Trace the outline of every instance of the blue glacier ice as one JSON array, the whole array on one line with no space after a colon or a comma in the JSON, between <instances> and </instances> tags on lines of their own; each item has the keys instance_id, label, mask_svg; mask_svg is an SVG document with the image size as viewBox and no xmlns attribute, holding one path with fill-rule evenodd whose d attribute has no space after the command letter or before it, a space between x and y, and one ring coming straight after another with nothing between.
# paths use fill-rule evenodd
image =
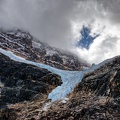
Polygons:
<instances>
[{"instance_id":1,"label":"blue glacier ice","mask_svg":"<svg viewBox=\"0 0 120 120\"><path fill-rule=\"evenodd\" d=\"M7 51L1 48L0 47L0 52L5 55L9 57L11 59L15 61L22 62L22 63L31 64L37 66L41 68L44 68L54 73L59 75L59 77L60 75L63 83L62 85L57 87L50 93L49 92L48 98L52 100L53 101L64 98L71 92L76 85L77 84L80 82L86 73L94 70L98 68L111 60L113 59L109 59L97 65L92 66L91 68L83 71L72 71L62 70L52 67L51 66L39 63L30 61L16 55L12 52L11 51Z\"/></svg>"}]
</instances>

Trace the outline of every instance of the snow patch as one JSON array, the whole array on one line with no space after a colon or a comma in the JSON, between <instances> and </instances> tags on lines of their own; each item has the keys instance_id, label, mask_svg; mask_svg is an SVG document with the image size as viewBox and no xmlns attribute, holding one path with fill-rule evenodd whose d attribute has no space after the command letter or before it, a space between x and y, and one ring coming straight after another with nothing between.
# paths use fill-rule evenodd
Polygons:
<instances>
[{"instance_id":1,"label":"snow patch","mask_svg":"<svg viewBox=\"0 0 120 120\"><path fill-rule=\"evenodd\" d=\"M54 56L52 55L57 54L57 52L46 48L46 56Z\"/></svg>"},{"instance_id":2,"label":"snow patch","mask_svg":"<svg viewBox=\"0 0 120 120\"><path fill-rule=\"evenodd\" d=\"M67 103L67 102L69 99L70 98L65 98L61 100L61 103Z\"/></svg>"},{"instance_id":3,"label":"snow patch","mask_svg":"<svg viewBox=\"0 0 120 120\"><path fill-rule=\"evenodd\" d=\"M52 102L47 102L43 108L42 107L43 111L47 111L50 106L51 106Z\"/></svg>"},{"instance_id":4,"label":"snow patch","mask_svg":"<svg viewBox=\"0 0 120 120\"><path fill-rule=\"evenodd\" d=\"M34 48L41 48L43 45L40 43L33 41L32 40L32 44Z\"/></svg>"}]
</instances>

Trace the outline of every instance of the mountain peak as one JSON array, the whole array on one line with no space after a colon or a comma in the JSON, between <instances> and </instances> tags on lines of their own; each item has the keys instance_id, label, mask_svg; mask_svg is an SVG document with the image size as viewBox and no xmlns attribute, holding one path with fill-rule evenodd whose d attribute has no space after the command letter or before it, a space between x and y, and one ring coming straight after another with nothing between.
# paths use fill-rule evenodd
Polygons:
<instances>
[{"instance_id":1,"label":"mountain peak","mask_svg":"<svg viewBox=\"0 0 120 120\"><path fill-rule=\"evenodd\" d=\"M83 70L84 67L89 67L90 65L86 62L82 61L84 60L79 60L74 54L62 51L55 48L50 47L50 46L39 41L32 36L27 32L25 32L21 30L16 30L2 31L1 29L0 34L0 46L1 48L9 50L13 52L19 56L25 57L24 58L29 60L38 62L50 65L50 66L55 67L60 69L73 70Z\"/></svg>"}]
</instances>

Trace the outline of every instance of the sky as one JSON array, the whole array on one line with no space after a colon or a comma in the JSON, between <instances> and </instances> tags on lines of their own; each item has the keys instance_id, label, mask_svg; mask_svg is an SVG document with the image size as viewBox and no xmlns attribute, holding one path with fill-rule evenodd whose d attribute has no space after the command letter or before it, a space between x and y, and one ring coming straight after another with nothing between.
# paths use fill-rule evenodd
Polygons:
<instances>
[{"instance_id":1,"label":"sky","mask_svg":"<svg viewBox=\"0 0 120 120\"><path fill-rule=\"evenodd\" d=\"M30 32L30 33L41 41L58 48L70 51L76 54L81 58L87 61L92 64L93 63L98 63L104 60L115 56L120 55L120 48L119 50L120 42L120 34L119 30L120 26L120 0L0 0L0 28L7 29L22 29Z\"/></svg>"},{"instance_id":2,"label":"sky","mask_svg":"<svg viewBox=\"0 0 120 120\"><path fill-rule=\"evenodd\" d=\"M79 49L79 47L84 48L88 50L90 47L90 45L94 42L94 38L95 40L99 35L100 34L96 34L93 36L89 33L91 33L91 28L88 26L84 26L83 24L82 30L81 28L80 33L81 37L77 39L77 41L76 45Z\"/></svg>"}]
</instances>

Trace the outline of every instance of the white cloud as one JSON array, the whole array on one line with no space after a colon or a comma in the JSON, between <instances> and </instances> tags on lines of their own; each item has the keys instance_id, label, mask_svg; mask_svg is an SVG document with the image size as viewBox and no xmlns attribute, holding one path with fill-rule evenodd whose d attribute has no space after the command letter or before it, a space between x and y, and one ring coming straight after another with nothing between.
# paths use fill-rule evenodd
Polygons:
<instances>
[{"instance_id":1,"label":"white cloud","mask_svg":"<svg viewBox=\"0 0 120 120\"><path fill-rule=\"evenodd\" d=\"M119 54L120 52L119 48L120 42L119 27L120 29L120 1L118 0L63 0L1 0L0 3L0 27L8 29L18 28L27 30L28 31L40 40L47 43L52 46L53 46L67 50L72 51L87 61L91 63L93 62L97 63L107 58L109 58ZM81 37L79 32L83 25L88 25L92 28L91 35L97 34L101 35L95 39L89 50L77 48L74 47L76 40L76 38L80 38Z\"/></svg>"},{"instance_id":2,"label":"white cloud","mask_svg":"<svg viewBox=\"0 0 120 120\"><path fill-rule=\"evenodd\" d=\"M99 37L96 38L93 43L90 47L90 49L77 48L76 50L80 57L85 59L86 60L91 63L98 63L108 58L114 57L115 56L120 55L120 51L119 49L120 43L120 39L119 28L120 26L116 26L112 25L109 23L101 20L98 22L98 20L97 21L98 23L97 24L100 24L98 25L97 26L95 21L94 23L93 21L93 31L92 31L93 33L97 31L98 34L99 32ZM74 50L73 50L74 52L76 51Z\"/></svg>"}]
</instances>

